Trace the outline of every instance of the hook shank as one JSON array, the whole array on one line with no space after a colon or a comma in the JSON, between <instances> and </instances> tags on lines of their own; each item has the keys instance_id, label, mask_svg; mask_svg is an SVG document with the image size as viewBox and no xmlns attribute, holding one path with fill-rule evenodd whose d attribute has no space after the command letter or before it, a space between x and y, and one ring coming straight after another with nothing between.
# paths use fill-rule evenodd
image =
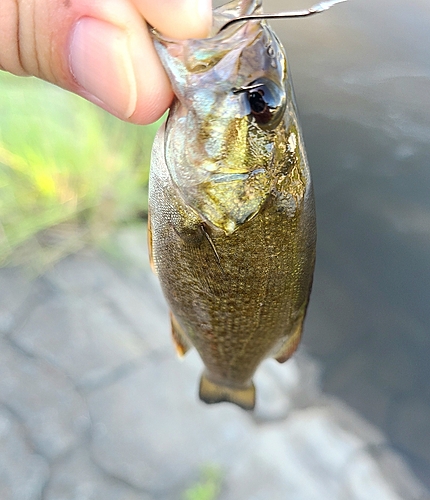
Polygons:
<instances>
[{"instance_id":1,"label":"hook shank","mask_svg":"<svg viewBox=\"0 0 430 500\"><path fill-rule=\"evenodd\" d=\"M259 14L240 17L231 20L226 23L221 29L222 30L233 24L237 22L244 21L259 20L270 19L281 19L312 16L311 15L323 12L329 9L334 5L345 1L347 0L327 0L314 5L308 9L302 10L278 13L266 14Z\"/></svg>"}]
</instances>

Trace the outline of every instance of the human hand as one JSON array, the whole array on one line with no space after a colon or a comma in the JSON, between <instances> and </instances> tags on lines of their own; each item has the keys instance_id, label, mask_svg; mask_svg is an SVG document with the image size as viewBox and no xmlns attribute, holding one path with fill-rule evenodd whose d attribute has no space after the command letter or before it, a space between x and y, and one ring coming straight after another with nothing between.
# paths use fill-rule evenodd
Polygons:
<instances>
[{"instance_id":1,"label":"human hand","mask_svg":"<svg viewBox=\"0 0 430 500\"><path fill-rule=\"evenodd\" d=\"M122 119L135 123L144 124L151 123L160 117L170 104L173 96L169 81L155 51L145 20L163 34L173 38L197 38L206 36L211 26L211 0L0 0L0 68L17 75L36 76L82 96Z\"/></svg>"}]
</instances>

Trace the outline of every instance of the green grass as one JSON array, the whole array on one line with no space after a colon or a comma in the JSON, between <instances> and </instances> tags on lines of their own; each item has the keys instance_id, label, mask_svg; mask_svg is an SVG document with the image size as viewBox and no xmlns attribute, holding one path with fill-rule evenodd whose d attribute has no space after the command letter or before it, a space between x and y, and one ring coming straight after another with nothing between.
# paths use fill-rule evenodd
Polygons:
<instances>
[{"instance_id":1,"label":"green grass","mask_svg":"<svg viewBox=\"0 0 430 500\"><path fill-rule=\"evenodd\" d=\"M0 265L24 259L39 259L42 266L89 241L95 241L118 225L133 221L146 210L146 192L151 144L159 124L144 127L125 123L80 98L46 83L30 78L18 78L0 71Z\"/></svg>"},{"instance_id":2,"label":"green grass","mask_svg":"<svg viewBox=\"0 0 430 500\"><path fill-rule=\"evenodd\" d=\"M222 479L222 474L221 469L217 466L207 465L202 469L200 481L193 485L183 493L181 500L217 500L221 491Z\"/></svg>"}]
</instances>

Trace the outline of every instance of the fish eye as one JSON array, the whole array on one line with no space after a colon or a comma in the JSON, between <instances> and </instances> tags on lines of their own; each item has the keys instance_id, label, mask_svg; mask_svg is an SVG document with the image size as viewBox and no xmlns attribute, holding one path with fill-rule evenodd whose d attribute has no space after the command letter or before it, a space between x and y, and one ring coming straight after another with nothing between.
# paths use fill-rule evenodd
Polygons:
<instances>
[{"instance_id":1,"label":"fish eye","mask_svg":"<svg viewBox=\"0 0 430 500\"><path fill-rule=\"evenodd\" d=\"M253 82L246 87L246 94L251 114L257 124L262 128L273 128L278 125L284 113L285 105L285 92L276 84L270 80L262 78Z\"/></svg>"},{"instance_id":2,"label":"fish eye","mask_svg":"<svg viewBox=\"0 0 430 500\"><path fill-rule=\"evenodd\" d=\"M263 88L259 88L248 92L248 98L251 110L251 113L255 116L259 116L263 117L268 111L268 104L264 98L265 93Z\"/></svg>"}]
</instances>

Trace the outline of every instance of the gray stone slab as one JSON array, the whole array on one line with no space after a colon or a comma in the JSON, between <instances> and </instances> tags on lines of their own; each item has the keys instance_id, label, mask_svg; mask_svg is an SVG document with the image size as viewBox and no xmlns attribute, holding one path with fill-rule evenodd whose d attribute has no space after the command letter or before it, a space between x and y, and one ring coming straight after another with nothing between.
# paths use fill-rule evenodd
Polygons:
<instances>
[{"instance_id":1,"label":"gray stone slab","mask_svg":"<svg viewBox=\"0 0 430 500\"><path fill-rule=\"evenodd\" d=\"M386 437L380 429L371 423L356 412L342 400L324 395L322 395L322 401L325 402L325 408L329 413L330 416L339 428L350 434L355 436L363 442L367 447L378 448L386 445Z\"/></svg>"},{"instance_id":2,"label":"gray stone slab","mask_svg":"<svg viewBox=\"0 0 430 500\"><path fill-rule=\"evenodd\" d=\"M363 430L356 432L357 417L346 409L340 410L335 404L323 407L312 407L294 412L283 422L271 426L261 427L253 434L253 450L228 467L224 482L223 500L243 499L262 500L268 498L278 500L286 499L301 500L315 499L324 500L382 499L387 500L417 500L426 498L424 489L413 476L398 456L391 454L389 462L384 460L385 468L381 464L381 454L375 455L372 448L362 436L369 436L374 441L379 433L363 421L359 423L359 427L369 427L363 434ZM348 412L353 419L348 422ZM394 469L390 471L387 465L392 465ZM396 457L396 465L392 460ZM384 449L384 444L378 445Z\"/></svg>"},{"instance_id":3,"label":"gray stone slab","mask_svg":"<svg viewBox=\"0 0 430 500\"><path fill-rule=\"evenodd\" d=\"M153 500L150 496L143 492L135 489L101 471L92 461L86 449L77 449L74 453L53 467L50 480L44 491L44 500Z\"/></svg>"},{"instance_id":4,"label":"gray stone slab","mask_svg":"<svg viewBox=\"0 0 430 500\"><path fill-rule=\"evenodd\" d=\"M322 394L320 388L321 367L301 348L293 359L282 365L270 359L263 363L256 374L257 408L252 415L230 404L207 406L199 401L197 394L202 363L194 350L181 362L176 357L170 337L168 311L156 279L148 270L145 231L132 232L127 229L117 236L113 264L91 251L68 257L34 283L20 282L14 300L6 302L10 320L2 322L9 336L0 340L0 403L5 403L19 420L14 426L51 464L51 478L43 494L48 500L149 499L177 500L201 478L202 470L212 467L220 472L220 500L313 500L358 500L372 498L387 500L427 500L426 493L399 456L389 449L384 435L337 399ZM397 444L424 461L429 444L421 436L429 420L425 406L413 393L392 405L388 394L400 384L390 384L400 353L394 353L390 365L369 373L369 356L355 349L332 367L325 377L328 385L346 400L373 407L373 421L385 421L388 414L394 436L404 435ZM343 343L341 335L330 341L331 316L327 315L322 330L328 354L333 355ZM35 452L28 448L22 466L32 466ZM47 475L42 466L36 480L44 483ZM42 290L38 302L28 299L37 290ZM43 284L52 284L50 292Z\"/></svg>"},{"instance_id":5,"label":"gray stone slab","mask_svg":"<svg viewBox=\"0 0 430 500\"><path fill-rule=\"evenodd\" d=\"M126 279L127 283L134 283L140 290L145 291L150 298L152 303L158 308L161 320L166 317L166 312L168 308L160 287L158 279L151 269L148 252L147 233L146 228L142 223L141 225L123 228L112 237L112 245L114 257L112 261L115 266Z\"/></svg>"},{"instance_id":6,"label":"gray stone slab","mask_svg":"<svg viewBox=\"0 0 430 500\"><path fill-rule=\"evenodd\" d=\"M56 263L54 267L45 273L44 277L61 290L82 295L103 289L106 283L117 280L118 276L113 267L104 259L100 255L97 251L90 249L85 249L76 254L67 256L62 260Z\"/></svg>"},{"instance_id":7,"label":"gray stone slab","mask_svg":"<svg viewBox=\"0 0 430 500\"><path fill-rule=\"evenodd\" d=\"M115 261L119 264L123 272L131 276L151 274L148 251L147 228L143 222L136 225L124 227L118 230L111 238L108 250L111 255L115 257Z\"/></svg>"},{"instance_id":8,"label":"gray stone slab","mask_svg":"<svg viewBox=\"0 0 430 500\"><path fill-rule=\"evenodd\" d=\"M89 395L89 405L94 427L92 446L94 459L106 470L115 474L139 488L147 489L159 494L165 494L170 491L182 491L201 466L210 463L228 463L238 457L244 448L249 449L252 424L248 415L232 405L220 405L210 408L197 401L197 383L201 368L199 361L191 356L181 364L172 356L158 359L148 359L139 371L110 386Z\"/></svg>"},{"instance_id":9,"label":"gray stone slab","mask_svg":"<svg viewBox=\"0 0 430 500\"><path fill-rule=\"evenodd\" d=\"M37 451L50 459L54 459L63 454L78 443L86 439L89 429L90 422L86 404L76 391L70 380L58 369L40 360L27 356L3 342L0 345L0 402L6 405L17 415L25 427Z\"/></svg>"},{"instance_id":10,"label":"gray stone slab","mask_svg":"<svg viewBox=\"0 0 430 500\"><path fill-rule=\"evenodd\" d=\"M144 341L149 350L172 350L171 336L171 330L168 309L158 289L148 281L140 286L136 285L133 281L122 281L119 280L111 282L104 287L103 294L114 306L118 315L128 324L130 329Z\"/></svg>"},{"instance_id":11,"label":"gray stone slab","mask_svg":"<svg viewBox=\"0 0 430 500\"><path fill-rule=\"evenodd\" d=\"M312 405L319 401L321 397L319 386L320 371L318 366L300 350L295 356L286 363L280 364L272 359L265 360L258 369L254 377L254 381L256 388L257 399L254 413L256 421L267 422L285 418L291 411L295 409Z\"/></svg>"},{"instance_id":12,"label":"gray stone slab","mask_svg":"<svg viewBox=\"0 0 430 500\"><path fill-rule=\"evenodd\" d=\"M20 268L4 268L0 270L0 336L11 331L16 324L18 313L31 293L34 285L30 278L26 276Z\"/></svg>"},{"instance_id":13,"label":"gray stone slab","mask_svg":"<svg viewBox=\"0 0 430 500\"><path fill-rule=\"evenodd\" d=\"M391 485L395 485L396 491L402 500L413 500L417 499L424 500L430 500L430 493L417 479L405 462L398 453L394 452L388 445L383 446L368 447L367 451L378 465L380 473ZM363 480L367 480L366 476Z\"/></svg>"},{"instance_id":14,"label":"gray stone slab","mask_svg":"<svg viewBox=\"0 0 430 500\"><path fill-rule=\"evenodd\" d=\"M359 500L365 500L373 498L380 500L406 500L399 493L395 491L395 486L384 478L378 465L369 454L362 450L353 457L348 463L344 471L342 495L343 498L353 498Z\"/></svg>"},{"instance_id":15,"label":"gray stone slab","mask_svg":"<svg viewBox=\"0 0 430 500\"><path fill-rule=\"evenodd\" d=\"M136 230L124 230L115 238L114 265L93 252L87 251L67 258L57 264L44 276L52 283L73 298L78 296L91 303L97 302L97 298L108 306L110 315L115 314L117 322L121 321L130 333L133 333L145 341L148 349L162 349L170 346L170 324L168 316L168 310L157 280L150 271L147 251L146 232L143 227ZM89 300L84 298L88 295L93 295ZM130 242L130 248L125 244Z\"/></svg>"},{"instance_id":16,"label":"gray stone slab","mask_svg":"<svg viewBox=\"0 0 430 500\"><path fill-rule=\"evenodd\" d=\"M130 326L116 314L110 303L100 294L81 297L65 293L60 293L34 309L29 316L24 326L15 332L11 338L24 350L45 359L59 367L73 379L76 384L85 387L91 387L100 383L114 371L137 360L147 350L141 339L131 331Z\"/></svg>"},{"instance_id":17,"label":"gray stone slab","mask_svg":"<svg viewBox=\"0 0 430 500\"><path fill-rule=\"evenodd\" d=\"M288 491L288 499L334 499L338 497L339 487L339 474L346 461L363 444L360 440L333 425L326 410L318 408L308 408L293 413L286 421L267 428L260 428L253 439L253 447L237 463L232 463L226 478L226 491L224 496L225 500L242 499L262 500L268 498L276 500L284 499Z\"/></svg>"},{"instance_id":18,"label":"gray stone slab","mask_svg":"<svg viewBox=\"0 0 430 500\"><path fill-rule=\"evenodd\" d=\"M110 386L89 395L90 412L95 426L92 447L94 459L103 468L137 487L147 489L162 498L173 499L178 491L184 491L197 476L202 467L213 465L221 469L223 477L221 499L226 500L284 499L287 491L289 500L362 499L364 485L359 492L356 487L368 472L370 482L367 498L380 498L386 500L402 500L395 479L384 476L376 458L368 451L369 447L384 446L385 438L379 431L336 400L320 396L319 400L307 398L314 403L303 408L295 407L295 394L309 370L302 373L300 363L296 361L292 362L289 369L274 370L275 365L266 362L256 380L257 388L263 392L256 405L270 401L272 396L286 401L272 403L274 419L268 418L268 412L257 408L257 419L230 404L205 406L197 400L196 389L201 363L194 352L181 363L169 356L148 360L140 370ZM287 380L279 380L282 371ZM415 500L422 497L409 495ZM269 387L271 392L264 394ZM281 413L283 418L276 420Z\"/></svg>"},{"instance_id":19,"label":"gray stone slab","mask_svg":"<svg viewBox=\"0 0 430 500\"><path fill-rule=\"evenodd\" d=\"M2 406L0 406L0 498L3 500L40 500L43 488L49 476L49 467L47 463L41 456L34 452L29 444L24 427L15 419L13 415Z\"/></svg>"}]
</instances>

